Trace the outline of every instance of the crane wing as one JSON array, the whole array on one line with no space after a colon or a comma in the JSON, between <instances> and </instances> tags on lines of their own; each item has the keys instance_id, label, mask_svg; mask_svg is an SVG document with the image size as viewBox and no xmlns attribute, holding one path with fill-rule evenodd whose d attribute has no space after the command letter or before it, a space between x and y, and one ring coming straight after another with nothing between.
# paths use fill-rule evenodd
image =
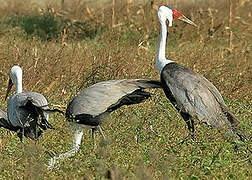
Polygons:
<instances>
[{"instance_id":1,"label":"crane wing","mask_svg":"<svg viewBox=\"0 0 252 180\"><path fill-rule=\"evenodd\" d=\"M161 86L159 81L139 79L122 79L120 80L113 80L97 83L85 89L81 92L69 103L66 114L67 116L70 115L76 116L77 115L85 114L88 116L94 117L100 115L108 110L112 111L120 107L120 102L122 102L123 98L127 96L132 95L130 100L134 101L136 99L140 101L139 98L142 94L136 93L133 92L143 89L148 88L160 88ZM138 101L134 103L139 103ZM148 92L143 92L146 93Z\"/></svg>"},{"instance_id":2,"label":"crane wing","mask_svg":"<svg viewBox=\"0 0 252 180\"><path fill-rule=\"evenodd\" d=\"M49 115L47 111L49 109L47 100L46 99L43 95L35 92L22 92L20 93L14 94L8 102L8 120L9 124L19 129L23 129L24 131L24 135L28 137L33 139L37 139L42 133L45 130L49 128L52 129L52 127L48 121L49 117ZM22 139L22 135L20 134L19 134L21 139Z\"/></svg>"},{"instance_id":3,"label":"crane wing","mask_svg":"<svg viewBox=\"0 0 252 180\"><path fill-rule=\"evenodd\" d=\"M4 111L0 109L0 127L2 127L8 129L12 131L16 131L18 128L15 127L10 124L9 124L7 116L7 113Z\"/></svg>"},{"instance_id":4,"label":"crane wing","mask_svg":"<svg viewBox=\"0 0 252 180\"><path fill-rule=\"evenodd\" d=\"M7 120L7 113L4 111L0 109L0 119L4 119Z\"/></svg>"},{"instance_id":5,"label":"crane wing","mask_svg":"<svg viewBox=\"0 0 252 180\"><path fill-rule=\"evenodd\" d=\"M161 74L162 83L164 87L166 86L168 90L165 92L167 96L179 111L189 114L192 117L196 117L200 121L216 127L223 127L223 126L231 123L227 121L226 115L223 111L224 106L227 108L220 93L219 92L212 83L202 76L176 63L172 63L165 66Z\"/></svg>"}]
</instances>

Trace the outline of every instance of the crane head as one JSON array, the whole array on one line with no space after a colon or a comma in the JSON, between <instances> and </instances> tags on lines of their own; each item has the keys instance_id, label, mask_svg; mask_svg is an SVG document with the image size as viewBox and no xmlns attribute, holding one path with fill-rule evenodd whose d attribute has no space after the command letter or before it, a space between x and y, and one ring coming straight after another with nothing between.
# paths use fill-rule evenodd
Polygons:
<instances>
[{"instance_id":1,"label":"crane head","mask_svg":"<svg viewBox=\"0 0 252 180\"><path fill-rule=\"evenodd\" d=\"M182 13L170 6L166 6L162 5L164 6L160 6L158 10L158 15L160 22L165 22L167 19L169 22L168 26L171 27L172 25L173 20L177 19L194 26L197 27L199 27L196 24L184 15Z\"/></svg>"},{"instance_id":2,"label":"crane head","mask_svg":"<svg viewBox=\"0 0 252 180\"><path fill-rule=\"evenodd\" d=\"M17 92L22 92L22 71L21 67L20 67L16 65L12 67L10 71L9 77L9 81L6 93L5 100L6 100L11 89L13 85L15 85L17 90Z\"/></svg>"}]
</instances>

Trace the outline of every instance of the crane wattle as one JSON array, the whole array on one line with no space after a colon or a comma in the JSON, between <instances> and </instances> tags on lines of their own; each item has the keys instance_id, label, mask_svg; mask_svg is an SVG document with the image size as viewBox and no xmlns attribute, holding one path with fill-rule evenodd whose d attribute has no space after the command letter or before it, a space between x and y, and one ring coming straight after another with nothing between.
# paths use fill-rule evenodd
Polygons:
<instances>
[{"instance_id":1,"label":"crane wattle","mask_svg":"<svg viewBox=\"0 0 252 180\"><path fill-rule=\"evenodd\" d=\"M173 11L173 19L177 19L182 16L183 16L183 14L175 9L171 10Z\"/></svg>"}]
</instances>

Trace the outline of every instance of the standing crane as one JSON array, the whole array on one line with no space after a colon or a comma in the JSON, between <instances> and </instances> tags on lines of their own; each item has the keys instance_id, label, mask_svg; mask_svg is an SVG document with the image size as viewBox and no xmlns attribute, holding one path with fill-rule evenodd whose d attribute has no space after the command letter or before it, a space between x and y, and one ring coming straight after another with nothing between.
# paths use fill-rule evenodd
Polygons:
<instances>
[{"instance_id":1,"label":"standing crane","mask_svg":"<svg viewBox=\"0 0 252 180\"><path fill-rule=\"evenodd\" d=\"M22 141L23 136L36 140L46 129L54 129L48 121L49 117L49 112L60 111L56 109L52 110L49 109L47 100L42 94L35 92L22 92L22 68L16 65L11 68L9 76L10 76L7 90L5 100L6 100L13 84L14 84L16 88L16 92L8 101L7 113L8 117L6 123L6 128L17 132L17 134L21 141Z\"/></svg>"},{"instance_id":2,"label":"standing crane","mask_svg":"<svg viewBox=\"0 0 252 180\"><path fill-rule=\"evenodd\" d=\"M72 148L71 150L56 157L51 158L49 164L49 169L53 168L57 161L58 160L66 157L70 157L74 155L79 149L81 143L81 139L86 128L91 128L94 134L94 130L98 130L102 135L105 140L105 137L100 126L109 115L112 112L124 105L138 104L151 97L151 93L144 91L144 89L149 88L161 88L161 82L153 80L137 79L122 79L120 80L111 80L97 83L85 89L78 94L69 104L66 110L65 116L68 121L73 122L73 129L75 129Z\"/></svg>"},{"instance_id":3,"label":"standing crane","mask_svg":"<svg viewBox=\"0 0 252 180\"><path fill-rule=\"evenodd\" d=\"M168 6L160 6L158 10L158 17L161 27L159 45L159 47L156 58L156 66L160 74L163 90L166 96L177 110L180 114L186 123L188 128L191 135L193 135L194 131L194 120L197 120L202 123L206 123L208 125L213 126L219 129L225 129L227 133L233 136L238 136L242 141L243 136L236 131L236 127L238 123L238 120L235 116L229 109L226 105L220 93L214 85L201 75L171 60L166 59L165 54L166 43L167 35L167 27L166 22L168 19L168 26L171 27L173 20L178 19L183 21L194 26L197 26L192 21L187 18L180 12Z\"/></svg>"}]
</instances>

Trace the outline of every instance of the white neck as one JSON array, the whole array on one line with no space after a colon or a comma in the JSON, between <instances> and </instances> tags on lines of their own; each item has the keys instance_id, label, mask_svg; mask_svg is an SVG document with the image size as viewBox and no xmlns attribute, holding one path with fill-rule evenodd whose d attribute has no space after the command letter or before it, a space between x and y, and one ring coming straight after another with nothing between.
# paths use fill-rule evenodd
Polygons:
<instances>
[{"instance_id":1,"label":"white neck","mask_svg":"<svg viewBox=\"0 0 252 180\"><path fill-rule=\"evenodd\" d=\"M167 29L166 22L164 22L160 21L161 27L160 34L159 47L158 52L156 58L156 66L160 74L162 70L166 64L173 62L174 61L166 59L165 55L166 43L167 33Z\"/></svg>"},{"instance_id":2,"label":"white neck","mask_svg":"<svg viewBox=\"0 0 252 180\"><path fill-rule=\"evenodd\" d=\"M22 75L18 77L17 76L17 81L15 82L16 84L15 85L16 89L16 93L21 93L22 91Z\"/></svg>"},{"instance_id":3,"label":"white neck","mask_svg":"<svg viewBox=\"0 0 252 180\"><path fill-rule=\"evenodd\" d=\"M21 93L22 91L22 70L18 65L17 67L16 65L12 67L10 71L10 78L13 83L14 84L16 89L16 93Z\"/></svg>"}]
</instances>

